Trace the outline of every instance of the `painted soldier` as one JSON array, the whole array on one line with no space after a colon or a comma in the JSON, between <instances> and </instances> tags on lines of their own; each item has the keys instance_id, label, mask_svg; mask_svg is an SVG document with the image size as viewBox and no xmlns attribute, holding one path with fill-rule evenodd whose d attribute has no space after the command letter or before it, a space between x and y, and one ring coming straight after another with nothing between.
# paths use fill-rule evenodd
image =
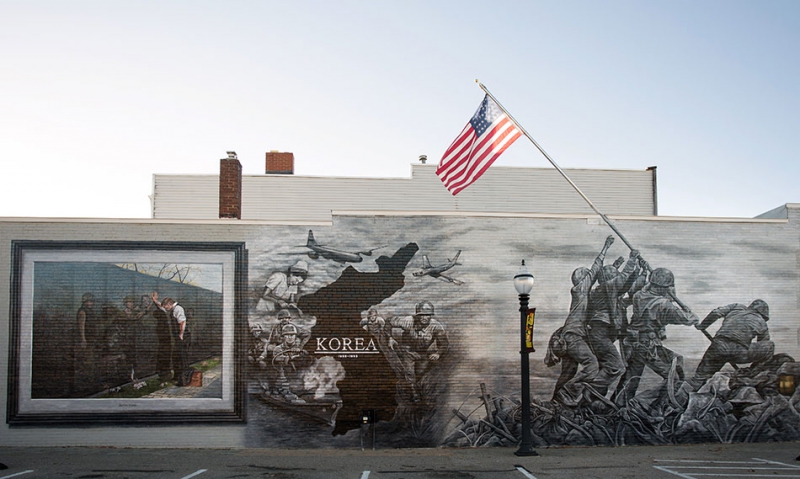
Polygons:
<instances>
[{"instance_id":1,"label":"painted soldier","mask_svg":"<svg viewBox=\"0 0 800 479\"><path fill-rule=\"evenodd\" d=\"M590 268L582 267L576 268L573 272L571 278L573 286L570 291L571 297L570 309L563 327L555 333L563 348L563 354L560 358L561 366L561 373L556 383L553 394L553 399L568 405L576 405L580 398L584 382L594 379L600 371L597 359L587 341L587 332L586 327L589 302L589 294L597 278L603 267L603 262L607 251L614 241L614 236L608 236L603 247L594 261ZM559 358L554 358L548 353L549 360L545 362L550 366L559 362Z\"/></svg>"},{"instance_id":2,"label":"painted soldier","mask_svg":"<svg viewBox=\"0 0 800 479\"><path fill-rule=\"evenodd\" d=\"M98 366L99 357L102 350L102 323L101 319L94 309L95 299L93 293L87 292L81 296L81 305L76 314L76 331L73 344L74 348L74 361L70 387L75 391L80 389L95 376Z\"/></svg>"},{"instance_id":3,"label":"painted soldier","mask_svg":"<svg viewBox=\"0 0 800 479\"><path fill-rule=\"evenodd\" d=\"M154 291L151 295L151 301L159 307L153 308L152 315L155 320L156 325L155 329L157 342L156 363L156 369L160 380L165 381L171 379L173 366L177 369L179 362L177 349L172 347L175 340L176 325L167 311L161 308L161 304L158 299L158 293Z\"/></svg>"},{"instance_id":4,"label":"painted soldier","mask_svg":"<svg viewBox=\"0 0 800 479\"><path fill-rule=\"evenodd\" d=\"M139 321L144 315L136 306L136 298L132 296L126 296L123 300L124 308L116 315L115 322L120 332L119 345L120 351L124 356L126 367L126 372L130 372L130 378L133 384L137 383L136 373L138 368L139 352L138 344L139 328Z\"/></svg>"},{"instance_id":5,"label":"painted soldier","mask_svg":"<svg viewBox=\"0 0 800 479\"><path fill-rule=\"evenodd\" d=\"M82 295L82 302L81 306L78 310L76 317L78 329L78 340L80 348L92 352L97 349L98 343L101 339L101 323L99 318L93 308L95 303L94 295L91 293L86 293Z\"/></svg>"},{"instance_id":6,"label":"painted soldier","mask_svg":"<svg viewBox=\"0 0 800 479\"><path fill-rule=\"evenodd\" d=\"M299 346L302 348L306 343L310 337L310 332L297 326L292 320L290 312L286 309L282 309L278 312L277 317L278 323L273 326L267 339L267 350L271 351L283 341L283 329L286 325L293 324L297 329L297 335L299 342Z\"/></svg>"},{"instance_id":7,"label":"painted soldier","mask_svg":"<svg viewBox=\"0 0 800 479\"><path fill-rule=\"evenodd\" d=\"M264 333L263 326L259 323L255 323L249 328L253 337L253 341L251 347L248 352L248 361L251 363L256 364L261 368L265 368L268 355L268 337Z\"/></svg>"},{"instance_id":8,"label":"painted soldier","mask_svg":"<svg viewBox=\"0 0 800 479\"><path fill-rule=\"evenodd\" d=\"M666 268L657 268L651 272L648 283L639 291L634 294L632 319L622 342L623 351L627 359L627 370L618 385L615 395L618 404L624 404L635 396L642 375L646 366L664 379L668 377L673 360L676 359L676 371L680 380L684 378L682 357L663 345L661 341L664 328L667 324L685 325L689 326L698 324L699 319L695 314L679 306L675 293L673 272Z\"/></svg>"},{"instance_id":9,"label":"painted soldier","mask_svg":"<svg viewBox=\"0 0 800 479\"><path fill-rule=\"evenodd\" d=\"M292 342L293 346L302 349L310 338L310 331L300 327L292 321L292 317L290 313L287 309L281 309L276 316L278 323L273 325L268 335L259 330L259 340L262 341L263 347L259 355L255 358L255 362L264 368L267 362L267 359L271 353L275 358L275 351L285 342L284 332L289 330L288 326L292 327L295 341ZM267 384L267 388L272 395L280 395L278 388L278 368L270 367L265 369Z\"/></svg>"},{"instance_id":10,"label":"painted soldier","mask_svg":"<svg viewBox=\"0 0 800 479\"><path fill-rule=\"evenodd\" d=\"M366 311L362 313L362 318L359 323L361 327L372 335L377 337L383 334L385 323L385 319L379 316L375 307L371 307Z\"/></svg>"},{"instance_id":11,"label":"painted soldier","mask_svg":"<svg viewBox=\"0 0 800 479\"><path fill-rule=\"evenodd\" d=\"M590 307L592 312L588 325L588 341L597 358L599 371L590 384L598 394L605 395L611 383L623 373L625 368L622 358L614 343L622 331L626 328L624 310L620 299L631 287L631 282L639 257L639 250L631 250L629 258L621 272L612 266L604 266L599 279L599 283L590 294Z\"/></svg>"},{"instance_id":12,"label":"painted soldier","mask_svg":"<svg viewBox=\"0 0 800 479\"><path fill-rule=\"evenodd\" d=\"M388 358L391 364L393 358L388 357L391 355L390 336L390 328L385 328L386 320L378 314L377 310L374 306L363 312L359 325L375 339L378 349Z\"/></svg>"},{"instance_id":13,"label":"painted soldier","mask_svg":"<svg viewBox=\"0 0 800 479\"><path fill-rule=\"evenodd\" d=\"M420 386L426 374L449 348L449 341L443 325L432 317L435 313L433 304L427 301L416 303L414 315L392 319L391 326L400 333L393 336L397 344L395 348L402 367L403 378L410 389L412 402L419 402L423 399L420 393Z\"/></svg>"},{"instance_id":14,"label":"painted soldier","mask_svg":"<svg viewBox=\"0 0 800 479\"><path fill-rule=\"evenodd\" d=\"M277 376L275 380L275 388L273 395L279 395L282 399L295 404L305 403L306 402L290 390L290 382L287 376L287 369L291 368L295 369L294 361L302 357L304 353L298 339L298 328L293 324L289 323L281 326L281 343L276 346L273 350L272 364L275 368L277 372Z\"/></svg>"},{"instance_id":15,"label":"painted soldier","mask_svg":"<svg viewBox=\"0 0 800 479\"><path fill-rule=\"evenodd\" d=\"M771 358L774 353L774 344L770 339L767 323L769 319L769 308L767 303L760 299L756 299L748 306L736 303L716 308L710 312L702 322L695 327L700 330L705 330L720 318L724 318L721 326L714 337L697 368L695 375L690 381L692 386L698 387L711 377L727 363L738 364L763 361Z\"/></svg>"},{"instance_id":16,"label":"painted soldier","mask_svg":"<svg viewBox=\"0 0 800 479\"><path fill-rule=\"evenodd\" d=\"M257 309L262 311L273 312L281 308L297 308L297 302L299 290L299 285L306 279L308 272L308 265L304 260L299 260L287 270L289 272L275 272L268 278L261 293Z\"/></svg>"},{"instance_id":17,"label":"painted soldier","mask_svg":"<svg viewBox=\"0 0 800 479\"><path fill-rule=\"evenodd\" d=\"M153 293L153 300L157 307L172 318L173 322L175 337L175 343L174 347L177 352L177 364L173 364L175 378L178 386L188 386L191 380L191 374L192 370L190 366L191 362L190 350L192 342L192 335L185 311L185 309L172 298L165 298L160 304L157 300L157 293Z\"/></svg>"}]
</instances>

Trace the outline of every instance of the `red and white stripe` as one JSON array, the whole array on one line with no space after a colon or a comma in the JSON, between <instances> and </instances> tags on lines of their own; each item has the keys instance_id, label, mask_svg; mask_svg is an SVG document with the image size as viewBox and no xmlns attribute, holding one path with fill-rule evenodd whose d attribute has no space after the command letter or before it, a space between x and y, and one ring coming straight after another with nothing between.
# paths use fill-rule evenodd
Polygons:
<instances>
[{"instance_id":1,"label":"red and white stripe","mask_svg":"<svg viewBox=\"0 0 800 479\"><path fill-rule=\"evenodd\" d=\"M454 196L477 180L508 147L521 136L521 132L506 115L502 113L485 132L481 137L477 137L474 129L469 122L444 154L437 169L436 173L449 191Z\"/></svg>"}]
</instances>

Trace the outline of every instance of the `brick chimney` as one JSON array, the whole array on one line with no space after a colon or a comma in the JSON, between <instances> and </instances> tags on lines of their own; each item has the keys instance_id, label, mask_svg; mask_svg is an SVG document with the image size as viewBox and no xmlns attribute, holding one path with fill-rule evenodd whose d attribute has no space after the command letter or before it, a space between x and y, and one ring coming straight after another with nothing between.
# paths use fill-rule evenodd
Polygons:
<instances>
[{"instance_id":1,"label":"brick chimney","mask_svg":"<svg viewBox=\"0 0 800 479\"><path fill-rule=\"evenodd\" d=\"M266 163L265 174L286 174L290 175L293 174L293 166L294 160L293 153L289 152L280 152L273 150L266 153Z\"/></svg>"},{"instance_id":2,"label":"brick chimney","mask_svg":"<svg viewBox=\"0 0 800 479\"><path fill-rule=\"evenodd\" d=\"M220 160L219 191L219 218L226 218L241 219L242 189L242 167L235 152L227 152L228 158Z\"/></svg>"}]
</instances>

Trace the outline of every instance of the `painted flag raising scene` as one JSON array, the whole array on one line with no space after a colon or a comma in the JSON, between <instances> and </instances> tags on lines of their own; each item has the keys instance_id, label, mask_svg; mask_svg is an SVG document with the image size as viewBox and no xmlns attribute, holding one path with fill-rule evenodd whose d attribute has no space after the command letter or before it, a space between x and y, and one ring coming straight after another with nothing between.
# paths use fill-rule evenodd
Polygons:
<instances>
[{"instance_id":1,"label":"painted flag raising scene","mask_svg":"<svg viewBox=\"0 0 800 479\"><path fill-rule=\"evenodd\" d=\"M521 136L521 132L513 122L487 94L478 109L462 131L445 152L438 166L436 173L446 187L454 196L477 180L508 147Z\"/></svg>"}]
</instances>

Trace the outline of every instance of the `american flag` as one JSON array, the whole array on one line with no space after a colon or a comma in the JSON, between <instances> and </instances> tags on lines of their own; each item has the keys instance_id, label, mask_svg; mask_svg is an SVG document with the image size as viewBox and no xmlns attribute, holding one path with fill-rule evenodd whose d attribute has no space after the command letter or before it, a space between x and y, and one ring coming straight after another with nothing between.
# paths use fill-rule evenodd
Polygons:
<instances>
[{"instance_id":1,"label":"american flag","mask_svg":"<svg viewBox=\"0 0 800 479\"><path fill-rule=\"evenodd\" d=\"M521 132L509 118L487 94L478 109L462 131L444 154L437 168L436 173L449 191L454 196L477 180L508 147L521 136Z\"/></svg>"}]
</instances>

